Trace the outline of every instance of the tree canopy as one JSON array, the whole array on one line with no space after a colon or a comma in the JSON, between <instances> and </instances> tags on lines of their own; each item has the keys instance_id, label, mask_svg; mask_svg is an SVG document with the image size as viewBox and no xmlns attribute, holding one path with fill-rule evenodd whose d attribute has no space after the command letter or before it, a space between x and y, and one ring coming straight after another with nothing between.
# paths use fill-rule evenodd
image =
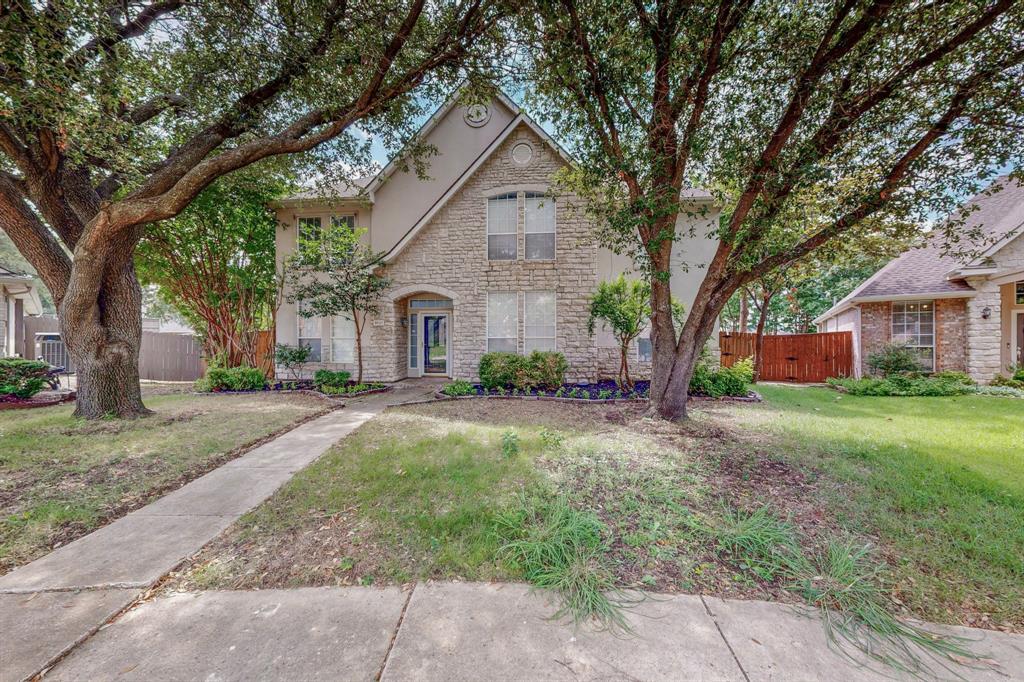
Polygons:
<instances>
[{"instance_id":1,"label":"tree canopy","mask_svg":"<svg viewBox=\"0 0 1024 682\"><path fill-rule=\"evenodd\" d=\"M79 371L77 414L90 417L145 414L138 388L139 310L141 296L133 263L134 247L153 223L175 217L216 179L270 157L315 151L333 158L337 168L353 169L368 160L368 133L388 146L408 137L416 116L490 58L506 6L493 0L384 0L356 3L339 0L287 0L254 3L237 0L129 0L114 3L95 0L42 3L17 0L0 10L0 220L21 254L31 262L55 299L64 339Z\"/></svg>"},{"instance_id":2,"label":"tree canopy","mask_svg":"<svg viewBox=\"0 0 1024 682\"><path fill-rule=\"evenodd\" d=\"M609 2L602 0L536 0L536 12L522 21L528 89L541 117L549 120L580 161L563 183L585 197L590 211L606 219L605 242L638 257L652 282L654 364L653 407L665 418L685 415L686 385L722 308L740 286L851 233L869 217L909 221L945 214L993 177L992 169L1024 161L1024 99L1019 94L1024 75L1024 6L1011 0L970 0L936 3L895 0L837 0L781 4L764 0ZM688 187L711 189L727 210L715 234L721 241L681 330L672 325L669 282L678 216L694 209L685 201ZM813 231L792 230L790 214L803 192L819 187L828 209Z\"/></svg>"}]
</instances>

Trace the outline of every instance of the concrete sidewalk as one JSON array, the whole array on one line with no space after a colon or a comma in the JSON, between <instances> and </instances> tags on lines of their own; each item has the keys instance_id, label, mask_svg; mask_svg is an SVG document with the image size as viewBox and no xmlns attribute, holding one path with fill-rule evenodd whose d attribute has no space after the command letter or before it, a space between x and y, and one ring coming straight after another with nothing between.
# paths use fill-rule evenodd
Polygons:
<instances>
[{"instance_id":1,"label":"concrete sidewalk","mask_svg":"<svg viewBox=\"0 0 1024 682\"><path fill-rule=\"evenodd\" d=\"M685 596L654 595L629 611L632 634L599 632L550 621L556 605L520 584L435 583L419 585L405 592L397 588L309 588L283 590L176 593L140 604L80 646L47 673L45 680L373 680L533 680L838 680L931 679L931 674L913 678L857 665L830 647L818 617L783 605ZM1024 678L1024 637L961 629L957 631L973 640L971 648L998 661L999 667L932 667L941 679L1004 680Z\"/></svg>"},{"instance_id":2,"label":"concrete sidewalk","mask_svg":"<svg viewBox=\"0 0 1024 682\"><path fill-rule=\"evenodd\" d=\"M323 454L331 445L392 404L417 400L433 393L434 385L409 383L388 392L347 401L346 406L300 426L172 492L165 497L0 578L0 681L17 680L33 675L95 631L101 625L139 597L148 588L235 521L240 516L265 500L296 472Z\"/></svg>"}]
</instances>

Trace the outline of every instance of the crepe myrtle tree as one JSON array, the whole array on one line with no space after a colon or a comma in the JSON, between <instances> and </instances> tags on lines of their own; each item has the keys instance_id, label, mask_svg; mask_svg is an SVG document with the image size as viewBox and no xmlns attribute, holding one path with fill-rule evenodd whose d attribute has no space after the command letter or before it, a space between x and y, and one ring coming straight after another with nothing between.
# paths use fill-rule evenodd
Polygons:
<instances>
[{"instance_id":1,"label":"crepe myrtle tree","mask_svg":"<svg viewBox=\"0 0 1024 682\"><path fill-rule=\"evenodd\" d=\"M31 262L55 298L62 333L78 372L77 415L89 418L111 415L130 417L147 413L139 390L140 292L133 259L136 245L154 222L175 217L214 180L266 158L315 150L349 168L369 163L369 134L389 146L398 145L427 105L482 65L506 8L495 0L384 0L369 3L340 0L288 0L252 3L235 0L73 0L47 3L26 1L6 3L0 14L0 222L20 252Z\"/></svg>"},{"instance_id":2,"label":"crepe myrtle tree","mask_svg":"<svg viewBox=\"0 0 1024 682\"><path fill-rule=\"evenodd\" d=\"M618 374L618 382L624 390L631 391L635 385L630 376L628 359L630 346L634 340L642 334L649 324L651 315L650 302L650 284L643 279L629 280L623 272L616 279L599 283L595 292L591 297L588 324L588 331L591 336L595 334L596 325L599 321L612 333L619 345L620 363ZM673 312L676 322L680 323L684 317L684 307L680 302L673 300Z\"/></svg>"},{"instance_id":3,"label":"crepe myrtle tree","mask_svg":"<svg viewBox=\"0 0 1024 682\"><path fill-rule=\"evenodd\" d=\"M362 383L363 375L362 335L368 317L379 313L382 293L391 286L391 281L379 273L383 254L373 251L363 243L367 231L342 225L331 225L327 230L313 235L299 235L296 252L287 259L284 270L284 287L286 299L291 303L299 303L299 314L305 317L346 317L353 322L355 334L355 351L357 364L356 383Z\"/></svg>"},{"instance_id":4,"label":"crepe myrtle tree","mask_svg":"<svg viewBox=\"0 0 1024 682\"><path fill-rule=\"evenodd\" d=\"M559 181L584 198L585 209L601 222L600 239L615 250L633 255L651 284L653 361L652 412L670 420L685 417L688 382L724 305L738 288L835 240L848 239L866 217L879 216L920 220L950 212L961 199L988 181L993 169L1020 164L1024 145L1024 100L1020 92L1024 54L1024 3L1007 0L956 0L934 4L902 0L825 0L781 5L767 0L632 0L534 0L529 18L519 25L529 101L570 144L577 162ZM735 188L735 195L715 197L726 210L713 233L719 240L683 325L672 323L670 291L673 242L682 237L680 216L698 212L686 201L687 187ZM828 220L811 233L790 232L783 216L796 196L816 184L831 192ZM873 173L869 183L844 182L867 169ZM951 235L957 227L950 221L942 226Z\"/></svg>"}]
</instances>

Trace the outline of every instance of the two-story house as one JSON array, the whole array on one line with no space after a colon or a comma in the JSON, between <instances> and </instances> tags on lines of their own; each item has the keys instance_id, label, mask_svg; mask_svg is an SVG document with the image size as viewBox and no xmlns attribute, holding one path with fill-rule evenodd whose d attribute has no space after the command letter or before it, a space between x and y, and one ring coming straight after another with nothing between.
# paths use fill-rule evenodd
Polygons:
<instances>
[{"instance_id":1,"label":"two-story house","mask_svg":"<svg viewBox=\"0 0 1024 682\"><path fill-rule=\"evenodd\" d=\"M368 320L363 338L364 378L388 381L428 375L475 379L480 358L487 351L558 350L566 355L574 381L616 375L619 351L607 331L588 335L589 298L598 284L634 267L631 260L597 245L593 227L574 196L552 195L553 174L572 162L559 145L509 99L501 94L485 105L464 106L455 95L428 120L419 133L420 139L437 150L429 160L428 178L421 178L398 157L377 175L326 198L322 192L299 193L275 204L279 222L276 246L280 261L296 249L298 235L340 226L366 228L364 238L375 251L384 252L383 272L392 282L379 314ZM700 217L680 219L672 280L674 295L686 304L691 302L717 243L712 236L719 215L708 194L693 189L686 194L688 214ZM354 323L343 316L326 319L300 317L296 305L284 303L277 314L277 343L310 345L314 361L307 368L351 369L355 363ZM650 342L642 338L633 350L638 376L650 371Z\"/></svg>"}]
</instances>

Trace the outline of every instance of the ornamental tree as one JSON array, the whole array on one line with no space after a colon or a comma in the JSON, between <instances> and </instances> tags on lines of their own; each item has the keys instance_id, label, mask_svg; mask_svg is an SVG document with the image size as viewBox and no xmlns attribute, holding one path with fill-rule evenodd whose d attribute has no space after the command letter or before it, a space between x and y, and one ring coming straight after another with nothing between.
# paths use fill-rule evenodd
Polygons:
<instances>
[{"instance_id":1,"label":"ornamental tree","mask_svg":"<svg viewBox=\"0 0 1024 682\"><path fill-rule=\"evenodd\" d=\"M590 301L590 313L588 323L588 333L593 336L597 321L603 322L615 337L619 345L620 363L618 374L618 382L624 390L631 391L634 385L629 373L628 358L630 345L648 326L651 314L650 303L650 284L643 280L628 280L624 273L614 280L600 283ZM673 300L674 312L677 321L681 321L684 313L682 304Z\"/></svg>"},{"instance_id":2,"label":"ornamental tree","mask_svg":"<svg viewBox=\"0 0 1024 682\"><path fill-rule=\"evenodd\" d=\"M653 361L652 411L668 420L685 417L688 382L723 307L736 290L759 277L855 232L866 218L883 216L912 222L947 213L994 175L993 170L1024 161L1024 101L1019 92L1024 76L1024 4L1010 0L980 0L922 3L905 0L826 0L785 5L763 0L612 2L604 0L538 0L522 25L531 101L569 144L578 164L561 179L606 226L599 235L611 248L634 255L651 285ZM720 241L683 325L673 324L670 297L673 242L681 236L678 219L690 209L682 196L689 185L712 189L726 210L714 234ZM810 233L788 229L787 213L803 192L817 185L830 197L826 218ZM951 234L959 227L953 221L942 225Z\"/></svg>"},{"instance_id":3,"label":"ornamental tree","mask_svg":"<svg viewBox=\"0 0 1024 682\"><path fill-rule=\"evenodd\" d=\"M311 238L300 237L295 253L288 258L285 267L285 296L290 303L299 303L299 315L306 317L329 317L342 316L353 322L355 333L355 351L357 363L356 383L363 383L362 335L368 317L379 313L382 293L391 286L391 280L377 273L384 254L373 251L363 243L366 230L338 224Z\"/></svg>"},{"instance_id":4,"label":"ornamental tree","mask_svg":"<svg viewBox=\"0 0 1024 682\"><path fill-rule=\"evenodd\" d=\"M108 415L130 417L146 413L138 383L138 357L141 337L140 292L134 261L135 248L156 222L175 217L216 179L267 158L315 151L349 168L369 161L367 133L394 147L411 133L410 122L478 65L505 9L497 0L384 0L354 4L343 0L290 0L250 3L233 0L73 0L57 3L8 2L0 15L0 225L53 293L63 336L78 371L77 415L92 418Z\"/></svg>"},{"instance_id":5,"label":"ornamental tree","mask_svg":"<svg viewBox=\"0 0 1024 682\"><path fill-rule=\"evenodd\" d=\"M161 299L170 303L200 334L207 358L218 358L227 367L240 366L258 367L263 359L257 357L257 343L260 330L273 329L279 290L275 259L276 216L269 205L289 188L289 181L279 173L253 168L221 178L210 185L177 217L151 225L139 245L136 255L136 266L143 284L157 284Z\"/></svg>"}]
</instances>

